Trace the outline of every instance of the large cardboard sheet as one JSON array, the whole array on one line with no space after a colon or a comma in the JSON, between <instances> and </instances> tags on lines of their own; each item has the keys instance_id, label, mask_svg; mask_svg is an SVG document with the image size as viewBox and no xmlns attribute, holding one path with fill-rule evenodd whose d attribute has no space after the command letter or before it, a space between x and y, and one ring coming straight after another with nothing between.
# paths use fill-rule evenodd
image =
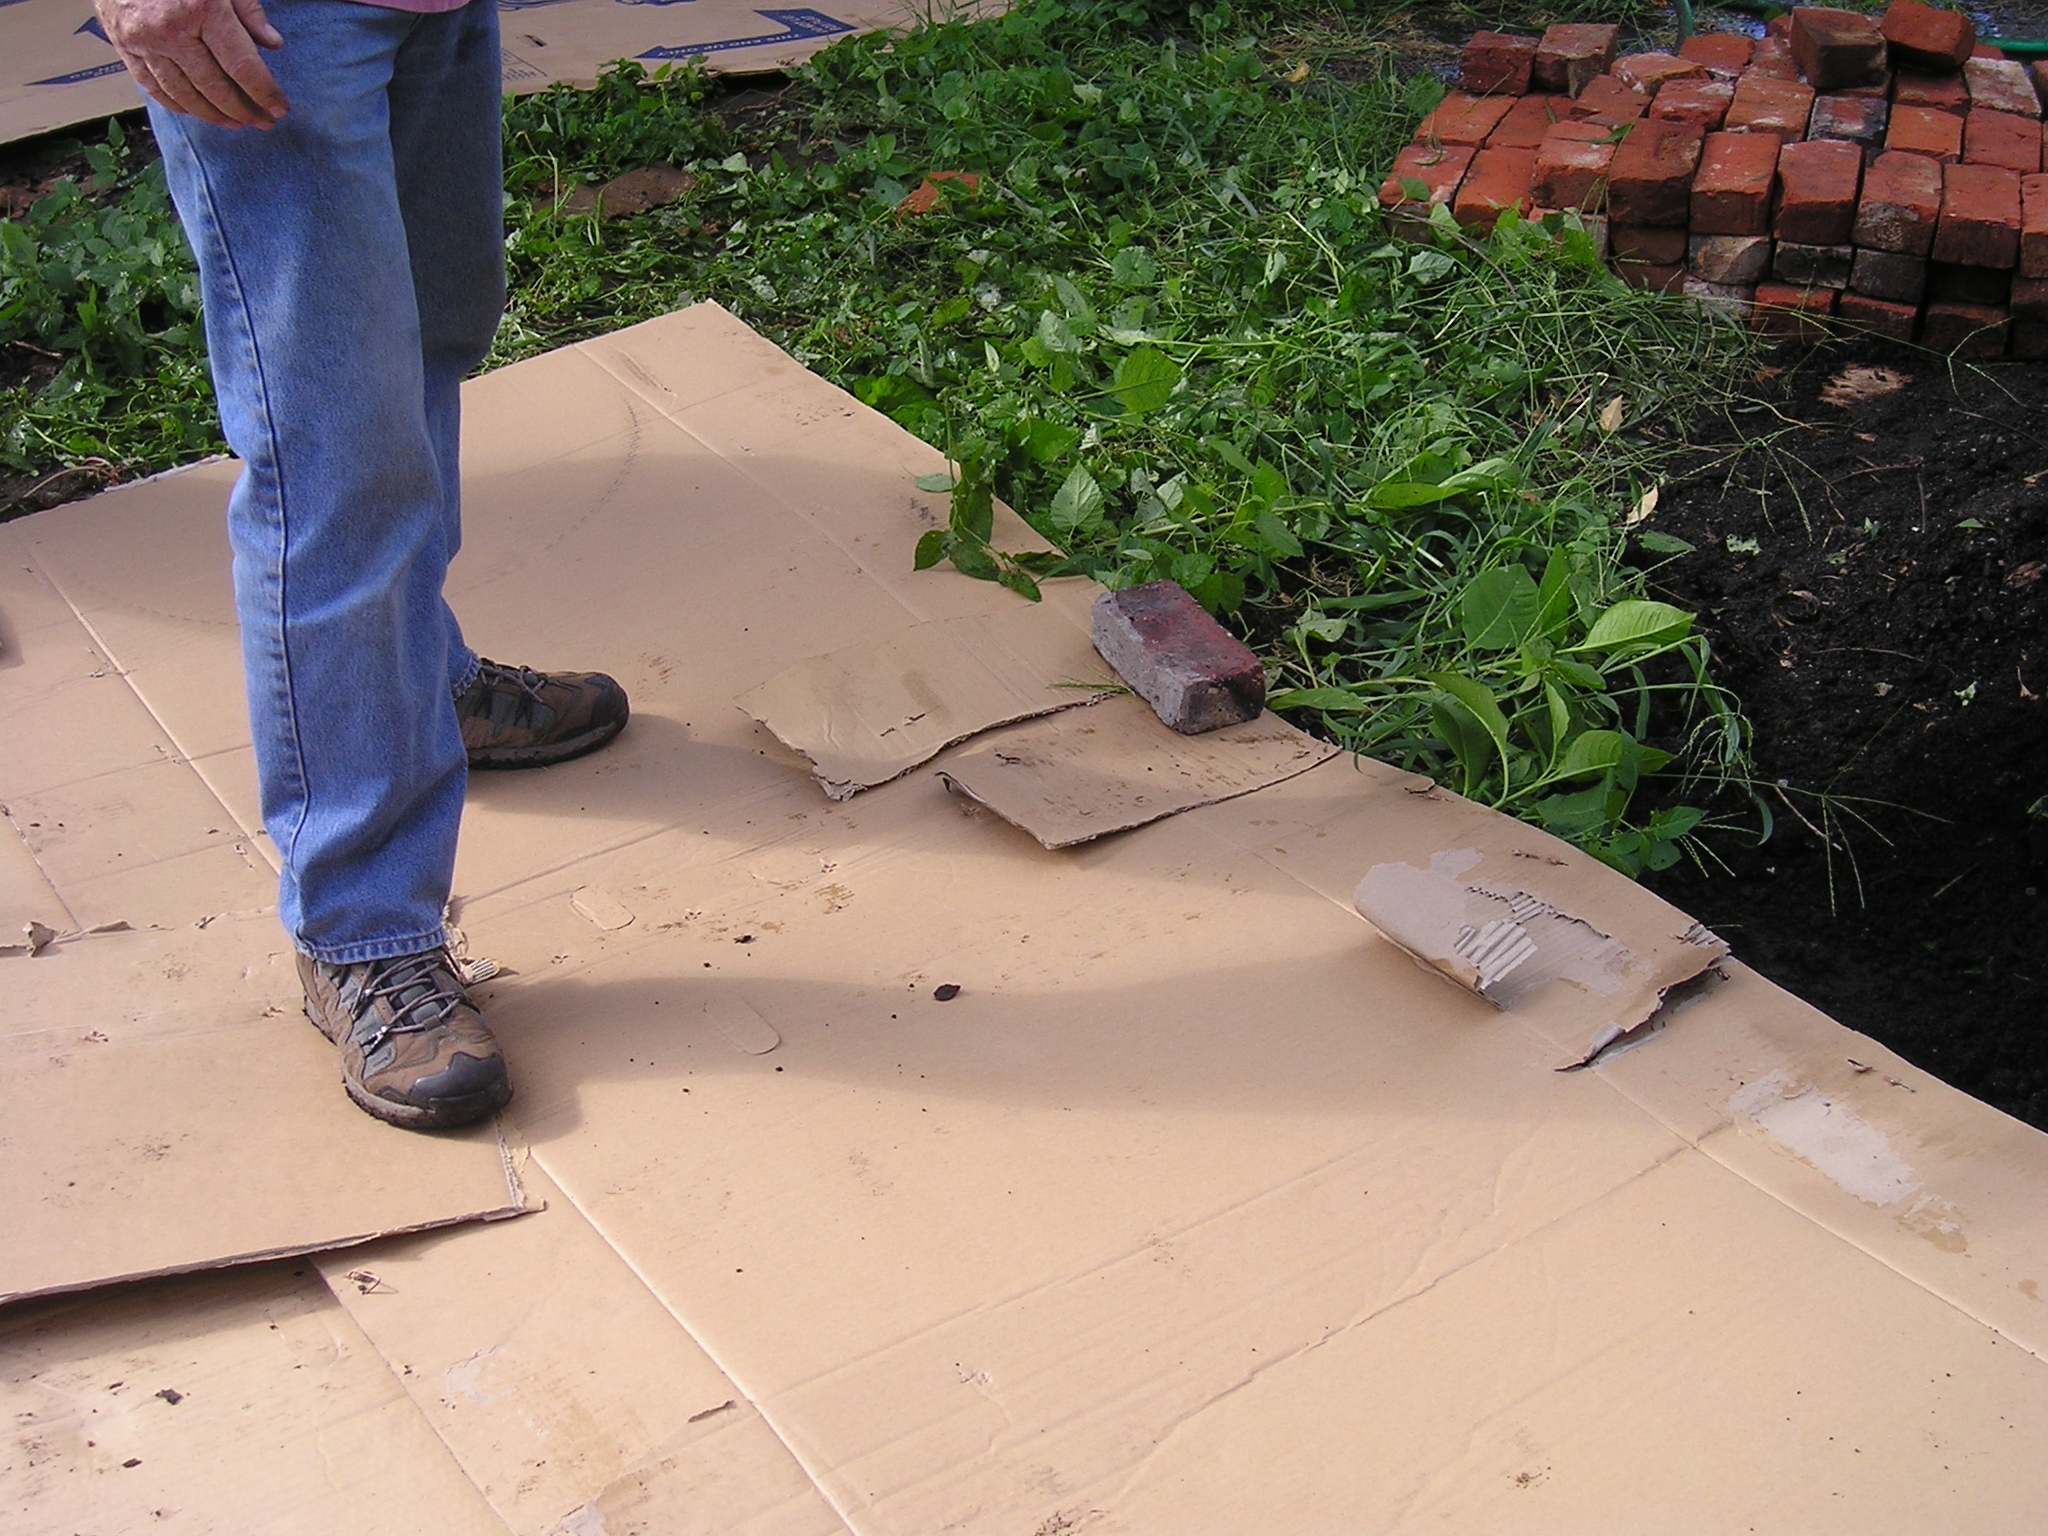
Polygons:
<instances>
[{"instance_id":1,"label":"large cardboard sheet","mask_svg":"<svg viewBox=\"0 0 2048 1536\"><path fill-rule=\"evenodd\" d=\"M635 60L648 70L696 58L713 71L744 73L787 69L849 33L909 25L922 11L899 0L823 0L819 6L758 6L742 0L496 0L502 15L504 87L509 94L534 91L556 82L588 84L612 61ZM107 40L90 0L0 0L0 143L136 109L142 101ZM290 43L289 11L274 18Z\"/></svg>"},{"instance_id":2,"label":"large cardboard sheet","mask_svg":"<svg viewBox=\"0 0 2048 1536\"><path fill-rule=\"evenodd\" d=\"M940 458L707 305L481 379L469 392L469 530L450 593L475 643L508 660L611 668L634 694L634 725L602 755L473 784L457 878L470 945L508 968L483 990L519 1085L511 1113L549 1212L322 1262L351 1316L512 1530L688 1529L693 1507L730 1508L730 1528L861 1531L2035 1530L2048 1499L2048 1209L2048 1139L1942 1086L1723 959L1681 912L1551 838L1388 767L1338 756L1263 789L1059 851L943 784L975 739L843 804L733 700L793 666L944 620L1018 612L1014 596L908 559L944 504L913 486ZM217 517L224 476L208 470L13 525L227 805L251 814L246 747L220 697L235 685ZM1369 871L1437 871L1509 909L1598 934L1597 964L1548 969L1508 995L1477 997L1379 933L1352 904ZM730 1504L699 1439L728 1412L747 1429ZM537 1431L579 1448L556 1468Z\"/></svg>"}]
</instances>

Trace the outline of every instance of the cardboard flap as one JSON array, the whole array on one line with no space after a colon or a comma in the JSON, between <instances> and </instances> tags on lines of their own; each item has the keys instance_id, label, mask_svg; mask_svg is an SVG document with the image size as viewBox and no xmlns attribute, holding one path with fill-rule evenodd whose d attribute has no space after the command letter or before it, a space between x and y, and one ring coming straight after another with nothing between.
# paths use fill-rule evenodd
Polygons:
<instances>
[{"instance_id":1,"label":"cardboard flap","mask_svg":"<svg viewBox=\"0 0 2048 1536\"><path fill-rule=\"evenodd\" d=\"M1058 718L1004 731L949 759L939 773L949 787L982 803L1051 849L1064 848L1257 790L1302 773L1337 754L1339 748L1306 735L1269 712L1258 719L1191 737L1164 726L1145 702L1127 694Z\"/></svg>"},{"instance_id":2,"label":"cardboard flap","mask_svg":"<svg viewBox=\"0 0 2048 1536\"><path fill-rule=\"evenodd\" d=\"M812 761L817 778L830 798L841 800L901 775L947 747L993 727L1090 703L1119 686L1085 634L1056 609L1020 603L994 613L930 621L884 638L800 663L738 698L738 706Z\"/></svg>"}]
</instances>

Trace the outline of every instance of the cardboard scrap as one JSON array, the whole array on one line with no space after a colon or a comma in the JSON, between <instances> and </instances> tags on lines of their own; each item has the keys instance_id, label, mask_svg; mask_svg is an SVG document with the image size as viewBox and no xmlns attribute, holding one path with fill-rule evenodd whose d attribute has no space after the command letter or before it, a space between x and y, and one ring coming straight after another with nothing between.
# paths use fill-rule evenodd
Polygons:
<instances>
[{"instance_id":1,"label":"cardboard scrap","mask_svg":"<svg viewBox=\"0 0 2048 1536\"><path fill-rule=\"evenodd\" d=\"M984 804L1052 849L1064 848L1267 787L1305 771L1337 754L1339 748L1307 735L1268 712L1256 719L1189 738L1163 725L1145 702L1127 695L1045 721L999 732L948 759L938 774L953 789Z\"/></svg>"},{"instance_id":2,"label":"cardboard scrap","mask_svg":"<svg viewBox=\"0 0 2048 1536\"><path fill-rule=\"evenodd\" d=\"M897 0L822 0L819 6L759 7L741 0L570 0L497 0L502 26L502 73L505 92L524 94L560 81L589 85L611 61L631 58L650 71L695 59L713 71L744 73L786 69L852 32L907 27L922 12ZM141 100L106 38L90 0L7 0L0 4L0 143L138 108ZM280 20L289 47L289 16Z\"/></svg>"},{"instance_id":3,"label":"cardboard scrap","mask_svg":"<svg viewBox=\"0 0 2048 1536\"><path fill-rule=\"evenodd\" d=\"M794 666L740 697L738 705L811 761L827 796L840 801L907 772L948 746L993 727L1093 702L1121 686L1096 654L1088 635L1056 607L1016 602L996 613L930 621L889 636L879 644L861 644Z\"/></svg>"}]
</instances>

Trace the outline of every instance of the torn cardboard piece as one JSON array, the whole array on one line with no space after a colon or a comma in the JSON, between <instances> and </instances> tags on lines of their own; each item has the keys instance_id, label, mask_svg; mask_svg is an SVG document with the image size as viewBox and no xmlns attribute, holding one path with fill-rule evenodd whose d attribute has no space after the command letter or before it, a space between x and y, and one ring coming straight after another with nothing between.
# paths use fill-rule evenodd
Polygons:
<instances>
[{"instance_id":1,"label":"torn cardboard piece","mask_svg":"<svg viewBox=\"0 0 2048 1536\"><path fill-rule=\"evenodd\" d=\"M997 726L1090 703L1119 688L1083 631L1055 606L1017 602L993 614L935 620L792 667L738 698L739 707L813 762L815 775L829 797L839 801L904 774L949 746Z\"/></svg>"},{"instance_id":2,"label":"torn cardboard piece","mask_svg":"<svg viewBox=\"0 0 2048 1536\"><path fill-rule=\"evenodd\" d=\"M1128 696L1108 699L1090 708L1001 732L948 759L938 773L950 788L983 804L1051 849L1065 848L1258 790L1300 774L1338 754L1339 749L1299 731L1272 714L1189 737L1163 724L1144 701Z\"/></svg>"}]
</instances>

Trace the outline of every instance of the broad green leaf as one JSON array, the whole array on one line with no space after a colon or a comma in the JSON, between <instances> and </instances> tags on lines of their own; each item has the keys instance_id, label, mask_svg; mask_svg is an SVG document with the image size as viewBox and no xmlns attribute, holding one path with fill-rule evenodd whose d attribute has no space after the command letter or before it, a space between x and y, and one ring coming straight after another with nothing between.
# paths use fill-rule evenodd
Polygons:
<instances>
[{"instance_id":1,"label":"broad green leaf","mask_svg":"<svg viewBox=\"0 0 2048 1536\"><path fill-rule=\"evenodd\" d=\"M1655 553L1674 555L1694 553L1696 546L1677 536L1655 529L1641 531L1636 537L1643 548Z\"/></svg>"},{"instance_id":2,"label":"broad green leaf","mask_svg":"<svg viewBox=\"0 0 2048 1536\"><path fill-rule=\"evenodd\" d=\"M1366 711L1374 707L1374 702L1342 688L1321 687L1309 689L1289 690L1269 695L1267 705L1277 711L1297 709L1316 709L1332 713L1354 713Z\"/></svg>"},{"instance_id":3,"label":"broad green leaf","mask_svg":"<svg viewBox=\"0 0 2048 1536\"><path fill-rule=\"evenodd\" d=\"M1226 438L1214 437L1205 440L1207 446L1230 467L1249 477L1256 473L1255 468L1236 445Z\"/></svg>"},{"instance_id":4,"label":"broad green leaf","mask_svg":"<svg viewBox=\"0 0 2048 1536\"><path fill-rule=\"evenodd\" d=\"M1538 631L1542 600L1535 580L1519 564L1482 570L1467 583L1462 598L1462 617L1467 644L1478 650L1504 650L1521 645Z\"/></svg>"},{"instance_id":5,"label":"broad green leaf","mask_svg":"<svg viewBox=\"0 0 2048 1536\"><path fill-rule=\"evenodd\" d=\"M1050 511L1051 522L1063 533L1070 534L1099 523L1103 515L1104 492L1085 466L1077 464L1070 472L1053 499Z\"/></svg>"},{"instance_id":6,"label":"broad green leaf","mask_svg":"<svg viewBox=\"0 0 2048 1536\"><path fill-rule=\"evenodd\" d=\"M1597 773L1604 774L1618 763L1626 749L1627 738L1617 731L1605 729L1583 731L1570 741L1557 770L1558 777L1575 778Z\"/></svg>"},{"instance_id":7,"label":"broad green leaf","mask_svg":"<svg viewBox=\"0 0 2048 1536\"><path fill-rule=\"evenodd\" d=\"M1158 410L1165 405L1181 381L1181 368L1156 348L1142 347L1122 358L1116 366L1112 386L1128 413L1142 416Z\"/></svg>"},{"instance_id":8,"label":"broad green leaf","mask_svg":"<svg viewBox=\"0 0 2048 1536\"><path fill-rule=\"evenodd\" d=\"M1584 641L1570 649L1574 651L1614 651L1657 647L1685 638L1691 632L1694 616L1669 604L1645 599L1629 599L1613 605L1598 617Z\"/></svg>"},{"instance_id":9,"label":"broad green leaf","mask_svg":"<svg viewBox=\"0 0 2048 1536\"><path fill-rule=\"evenodd\" d=\"M1012 566L1003 570L998 578L1002 585L1033 602L1041 601L1042 595L1037 582L1024 570Z\"/></svg>"},{"instance_id":10,"label":"broad green leaf","mask_svg":"<svg viewBox=\"0 0 2048 1536\"><path fill-rule=\"evenodd\" d=\"M1050 311L1041 311L1033 338L1045 353L1052 356L1076 356L1084 350L1083 344L1064 319Z\"/></svg>"},{"instance_id":11,"label":"broad green leaf","mask_svg":"<svg viewBox=\"0 0 2048 1536\"><path fill-rule=\"evenodd\" d=\"M921 475L917 476L914 483L919 490L934 493L943 493L952 491L957 483L955 476L948 472Z\"/></svg>"},{"instance_id":12,"label":"broad green leaf","mask_svg":"<svg viewBox=\"0 0 2048 1536\"><path fill-rule=\"evenodd\" d=\"M995 558L985 544L969 540L955 540L949 550L956 570L975 579L993 581L1000 579L1001 570Z\"/></svg>"},{"instance_id":13,"label":"broad green leaf","mask_svg":"<svg viewBox=\"0 0 2048 1536\"><path fill-rule=\"evenodd\" d=\"M1031 457L1041 464L1052 463L1065 456L1081 440L1082 434L1079 430L1040 418L1031 418L1026 429L1025 445Z\"/></svg>"},{"instance_id":14,"label":"broad green leaf","mask_svg":"<svg viewBox=\"0 0 2048 1536\"><path fill-rule=\"evenodd\" d=\"M1429 673L1427 680L1453 698L1479 722L1495 745L1504 768L1508 757L1508 723L1492 693L1485 685L1472 678L1452 673Z\"/></svg>"},{"instance_id":15,"label":"broad green leaf","mask_svg":"<svg viewBox=\"0 0 2048 1536\"><path fill-rule=\"evenodd\" d=\"M1274 466L1262 459L1252 473L1251 490L1253 500L1269 507L1289 493L1290 489L1284 475Z\"/></svg>"},{"instance_id":16,"label":"broad green leaf","mask_svg":"<svg viewBox=\"0 0 2048 1536\"><path fill-rule=\"evenodd\" d=\"M1131 246L1117 252L1111 263L1113 281L1124 287L1141 287L1151 285L1157 278L1157 264L1144 247Z\"/></svg>"},{"instance_id":17,"label":"broad green leaf","mask_svg":"<svg viewBox=\"0 0 2048 1536\"><path fill-rule=\"evenodd\" d=\"M932 568L945 556L947 536L945 530L931 529L921 535L916 545L914 555L914 570L921 571Z\"/></svg>"},{"instance_id":18,"label":"broad green leaf","mask_svg":"<svg viewBox=\"0 0 2048 1536\"><path fill-rule=\"evenodd\" d=\"M1377 486L1366 496L1367 505L1378 510L1403 510L1439 504L1455 493L1447 492L1442 486L1414 481L1388 481Z\"/></svg>"},{"instance_id":19,"label":"broad green leaf","mask_svg":"<svg viewBox=\"0 0 2048 1536\"><path fill-rule=\"evenodd\" d=\"M1408 274L1419 282L1426 284L1440 281L1456 270L1457 262L1450 254L1434 248L1426 247L1413 252L1408 267Z\"/></svg>"},{"instance_id":20,"label":"broad green leaf","mask_svg":"<svg viewBox=\"0 0 2048 1536\"><path fill-rule=\"evenodd\" d=\"M1276 513L1269 509L1259 511L1252 524L1271 554L1278 559L1297 559L1303 554L1303 545Z\"/></svg>"},{"instance_id":21,"label":"broad green leaf","mask_svg":"<svg viewBox=\"0 0 2048 1536\"><path fill-rule=\"evenodd\" d=\"M1064 276L1056 276L1053 281L1056 295L1068 319L1091 323L1096 319L1096 312L1089 301L1072 281Z\"/></svg>"},{"instance_id":22,"label":"broad green leaf","mask_svg":"<svg viewBox=\"0 0 2048 1536\"><path fill-rule=\"evenodd\" d=\"M1462 792L1469 797L1474 795L1494 757L1493 741L1485 728L1466 708L1447 695L1438 697L1432 705L1432 722L1437 732L1450 748L1463 770Z\"/></svg>"}]
</instances>

